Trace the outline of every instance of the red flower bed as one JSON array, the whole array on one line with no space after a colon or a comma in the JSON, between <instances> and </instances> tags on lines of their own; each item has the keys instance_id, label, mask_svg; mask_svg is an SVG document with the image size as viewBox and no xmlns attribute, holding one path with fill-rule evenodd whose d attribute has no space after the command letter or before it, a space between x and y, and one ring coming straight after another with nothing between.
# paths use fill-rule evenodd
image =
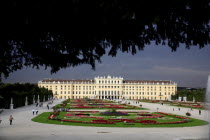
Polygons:
<instances>
[{"instance_id":1,"label":"red flower bed","mask_svg":"<svg viewBox=\"0 0 210 140\"><path fill-rule=\"evenodd\" d=\"M189 119L187 118L174 115L172 115L173 117L183 119Z\"/></svg>"},{"instance_id":2,"label":"red flower bed","mask_svg":"<svg viewBox=\"0 0 210 140\"><path fill-rule=\"evenodd\" d=\"M154 120L143 120L138 123L147 124L156 124L156 121Z\"/></svg>"},{"instance_id":3,"label":"red flower bed","mask_svg":"<svg viewBox=\"0 0 210 140\"><path fill-rule=\"evenodd\" d=\"M84 106L81 106L77 107L73 107L76 108L96 108L94 107Z\"/></svg>"},{"instance_id":4,"label":"red flower bed","mask_svg":"<svg viewBox=\"0 0 210 140\"><path fill-rule=\"evenodd\" d=\"M107 120L92 120L93 123L106 124L113 124L115 123Z\"/></svg>"},{"instance_id":5,"label":"red flower bed","mask_svg":"<svg viewBox=\"0 0 210 140\"><path fill-rule=\"evenodd\" d=\"M47 118L49 119L53 119L51 118L55 117L55 115L51 115Z\"/></svg>"},{"instance_id":6,"label":"red flower bed","mask_svg":"<svg viewBox=\"0 0 210 140\"><path fill-rule=\"evenodd\" d=\"M198 108L202 108L203 106L198 105L194 105L191 107Z\"/></svg>"},{"instance_id":7,"label":"red flower bed","mask_svg":"<svg viewBox=\"0 0 210 140\"><path fill-rule=\"evenodd\" d=\"M189 119L187 118L178 116L171 114L160 112L158 112L158 113L166 115L175 117L176 118L185 119Z\"/></svg>"},{"instance_id":8,"label":"red flower bed","mask_svg":"<svg viewBox=\"0 0 210 140\"><path fill-rule=\"evenodd\" d=\"M144 116L153 116L153 114L150 114L140 113L137 115Z\"/></svg>"},{"instance_id":9,"label":"red flower bed","mask_svg":"<svg viewBox=\"0 0 210 140\"><path fill-rule=\"evenodd\" d=\"M131 121L136 121L132 119L108 119L108 120L112 121L116 121L119 122L117 121L121 122L128 121L126 122Z\"/></svg>"},{"instance_id":10,"label":"red flower bed","mask_svg":"<svg viewBox=\"0 0 210 140\"><path fill-rule=\"evenodd\" d=\"M83 121L79 121L71 120L66 120L64 119L59 121L71 122L73 122L76 123L74 122L79 123L83 123Z\"/></svg>"},{"instance_id":11,"label":"red flower bed","mask_svg":"<svg viewBox=\"0 0 210 140\"><path fill-rule=\"evenodd\" d=\"M135 119L139 119L150 118L159 118L164 116L157 114L150 114L140 113L137 115L144 116L146 117L138 117Z\"/></svg>"}]
</instances>

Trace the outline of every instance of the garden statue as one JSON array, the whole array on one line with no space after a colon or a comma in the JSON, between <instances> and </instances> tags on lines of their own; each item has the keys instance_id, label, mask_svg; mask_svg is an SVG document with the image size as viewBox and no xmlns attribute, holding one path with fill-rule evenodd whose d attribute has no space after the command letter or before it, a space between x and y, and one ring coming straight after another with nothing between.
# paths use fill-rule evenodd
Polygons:
<instances>
[{"instance_id":1,"label":"garden statue","mask_svg":"<svg viewBox=\"0 0 210 140\"><path fill-rule=\"evenodd\" d=\"M25 106L29 105L28 104L28 100L26 95Z\"/></svg>"},{"instance_id":2,"label":"garden statue","mask_svg":"<svg viewBox=\"0 0 210 140\"><path fill-rule=\"evenodd\" d=\"M11 98L11 100L10 109L14 109L13 106L14 106L13 102L13 98Z\"/></svg>"}]
</instances>

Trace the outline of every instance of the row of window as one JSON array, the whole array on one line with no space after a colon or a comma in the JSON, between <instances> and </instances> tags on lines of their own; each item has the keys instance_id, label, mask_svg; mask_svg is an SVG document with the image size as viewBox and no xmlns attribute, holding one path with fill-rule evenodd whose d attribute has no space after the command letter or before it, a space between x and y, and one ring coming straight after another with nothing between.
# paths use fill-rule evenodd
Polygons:
<instances>
[{"instance_id":1,"label":"row of window","mask_svg":"<svg viewBox=\"0 0 210 140\"><path fill-rule=\"evenodd\" d=\"M122 95L154 95L152 94L156 95L156 92L152 93L154 92L136 92L136 94L133 92L124 92L126 93L122 93ZM98 91L99 95L117 95L115 94L119 95L120 93L120 91L99 91L99 93ZM89 91L82 91L84 92L80 91L73 91L72 94L96 94L96 91L91 91L93 92ZM70 91L61 91L60 94L70 94ZM171 93L169 91L168 94L167 93L166 91L165 94L166 95L170 95L173 94L174 93L169 94ZM164 95L164 93L161 93L160 91L159 95ZM55 94L58 94L57 90L56 92L55 90Z\"/></svg>"},{"instance_id":2,"label":"row of window","mask_svg":"<svg viewBox=\"0 0 210 140\"><path fill-rule=\"evenodd\" d=\"M99 86L99 88L113 88L111 89L116 88L120 88L120 86ZM125 90L136 90L134 88L125 88ZM78 88L76 85L75 90L81 90L81 89L78 85ZM142 89L141 88L139 89L137 87L137 91L138 90L145 90L147 89L143 87L142 88ZM87 89L86 90L91 90L91 87L89 89L87 88L83 88L83 90ZM51 91L52 89L52 87L50 87L48 88L48 86L44 87L50 89ZM156 88L152 88L150 90L154 90L152 89L156 90ZM55 90L58 90L57 86L56 88L55 86ZM64 88L64 90L67 90L68 89L67 88ZM60 89L63 90L62 86ZM170 90L170 88L169 86L168 90ZM171 89L172 90L173 90L173 86ZM95 89L93 88L92 88L93 91ZM68 90L71 90L70 89L69 87ZM149 90L149 89L148 87L147 90ZM165 90L167 90L166 87ZM161 88L160 89L161 91Z\"/></svg>"},{"instance_id":3,"label":"row of window","mask_svg":"<svg viewBox=\"0 0 210 140\"><path fill-rule=\"evenodd\" d=\"M144 88L145 87L146 88L145 86L125 86L122 88L128 88L126 89L131 88ZM99 88L118 88L121 86L99 86ZM73 86L73 88L82 88L83 87L84 90L85 88L88 89L88 86L77 86ZM62 85L59 87L64 88L62 87L66 88L67 86L62 86ZM89 89L91 89L91 87L94 88L94 86L89 86ZM152 90L153 86L149 87L148 85L147 88L150 88L151 88ZM168 89L172 88L173 90L174 87L168 87L168 88ZM42 86L47 88L49 87L47 86ZM52 88L52 86L48 86L51 88ZM167 87L166 87L162 87L166 89ZM58 86L55 86L56 89ZM68 86L69 89L71 87L69 86ZM156 87L157 86L154 87L155 89ZM162 86L158 87L161 88L161 87Z\"/></svg>"},{"instance_id":4,"label":"row of window","mask_svg":"<svg viewBox=\"0 0 210 140\"><path fill-rule=\"evenodd\" d=\"M162 97L164 98L160 97L159 98L157 97L147 97L141 96L143 97L129 97L125 99L131 99L129 100L134 99L144 99L157 100L155 99L160 100L167 100L167 97ZM73 97L67 96L60 96L61 99L70 99L70 98L75 99L90 98L93 96L83 96L85 97L78 96L71 96ZM103 96L99 97L99 99L112 98L113 98L113 97L104 96L102 97ZM119 96L115 96L114 98L115 98L119 99Z\"/></svg>"},{"instance_id":5,"label":"row of window","mask_svg":"<svg viewBox=\"0 0 210 140\"><path fill-rule=\"evenodd\" d=\"M140 92L136 92L136 95L148 95L153 95L153 92L149 92L151 93L148 92L145 92L146 93L144 94L144 92ZM134 92L126 92L122 95L134 95ZM165 95L169 95L173 94L172 92L171 94L169 93L167 94L165 91ZM159 95L163 95L160 91ZM154 95L156 95L156 92L154 92Z\"/></svg>"},{"instance_id":6,"label":"row of window","mask_svg":"<svg viewBox=\"0 0 210 140\"><path fill-rule=\"evenodd\" d=\"M87 92L83 91L84 92L79 91L73 91L72 94L83 94L81 93L86 94L96 94L96 91L91 91L93 92L89 91L85 91ZM70 94L70 91L66 92L68 91L60 91L60 94ZM55 94L58 94L57 90L56 92L55 90Z\"/></svg>"},{"instance_id":7,"label":"row of window","mask_svg":"<svg viewBox=\"0 0 210 140\"><path fill-rule=\"evenodd\" d=\"M100 83L104 84L102 83L107 84L119 84L121 82L119 80L115 81L111 80L99 80L99 84Z\"/></svg>"},{"instance_id":8,"label":"row of window","mask_svg":"<svg viewBox=\"0 0 210 140\"><path fill-rule=\"evenodd\" d=\"M143 91L154 91L152 90L156 91L156 87L155 89L148 89L144 88L146 89L123 89L127 91L130 90L128 91L132 90ZM166 88L165 91L172 91L169 89L167 90ZM165 89L159 89L163 91ZM173 92L173 89L172 90Z\"/></svg>"}]
</instances>

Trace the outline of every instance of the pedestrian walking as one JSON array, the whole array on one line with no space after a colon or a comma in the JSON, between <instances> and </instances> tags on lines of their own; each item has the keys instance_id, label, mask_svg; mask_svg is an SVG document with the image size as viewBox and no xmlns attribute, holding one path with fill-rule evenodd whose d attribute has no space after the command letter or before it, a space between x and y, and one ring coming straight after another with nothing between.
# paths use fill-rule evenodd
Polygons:
<instances>
[{"instance_id":1,"label":"pedestrian walking","mask_svg":"<svg viewBox=\"0 0 210 140\"><path fill-rule=\"evenodd\" d=\"M191 111L193 111L192 106L190 110Z\"/></svg>"},{"instance_id":2,"label":"pedestrian walking","mask_svg":"<svg viewBox=\"0 0 210 140\"><path fill-rule=\"evenodd\" d=\"M174 107L173 110L174 112Z\"/></svg>"},{"instance_id":3,"label":"pedestrian walking","mask_svg":"<svg viewBox=\"0 0 210 140\"><path fill-rule=\"evenodd\" d=\"M12 124L12 122L14 118L13 118L11 114L9 118L10 124L11 126Z\"/></svg>"},{"instance_id":4,"label":"pedestrian walking","mask_svg":"<svg viewBox=\"0 0 210 140\"><path fill-rule=\"evenodd\" d=\"M33 116L35 111L33 108L32 110Z\"/></svg>"},{"instance_id":5,"label":"pedestrian walking","mask_svg":"<svg viewBox=\"0 0 210 140\"><path fill-rule=\"evenodd\" d=\"M201 110L199 110L199 115L201 115Z\"/></svg>"},{"instance_id":6,"label":"pedestrian walking","mask_svg":"<svg viewBox=\"0 0 210 140\"><path fill-rule=\"evenodd\" d=\"M0 125L2 120L0 117Z\"/></svg>"},{"instance_id":7,"label":"pedestrian walking","mask_svg":"<svg viewBox=\"0 0 210 140\"><path fill-rule=\"evenodd\" d=\"M38 101L36 104L36 107L38 107Z\"/></svg>"},{"instance_id":8,"label":"pedestrian walking","mask_svg":"<svg viewBox=\"0 0 210 140\"><path fill-rule=\"evenodd\" d=\"M47 103L47 107L49 111L49 105Z\"/></svg>"},{"instance_id":9,"label":"pedestrian walking","mask_svg":"<svg viewBox=\"0 0 210 140\"><path fill-rule=\"evenodd\" d=\"M38 113L38 109L36 109L36 116Z\"/></svg>"},{"instance_id":10,"label":"pedestrian walking","mask_svg":"<svg viewBox=\"0 0 210 140\"><path fill-rule=\"evenodd\" d=\"M177 109L180 111L180 108Z\"/></svg>"}]
</instances>

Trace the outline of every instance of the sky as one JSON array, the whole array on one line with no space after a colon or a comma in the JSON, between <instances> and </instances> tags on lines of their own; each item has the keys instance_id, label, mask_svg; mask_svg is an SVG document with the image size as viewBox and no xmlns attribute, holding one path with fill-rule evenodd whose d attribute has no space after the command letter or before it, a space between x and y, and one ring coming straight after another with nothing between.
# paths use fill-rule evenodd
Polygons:
<instances>
[{"instance_id":1,"label":"sky","mask_svg":"<svg viewBox=\"0 0 210 140\"><path fill-rule=\"evenodd\" d=\"M186 49L183 45L179 47L176 52L172 52L170 48L166 44L165 46L152 44L145 46L144 50L138 52L134 55L127 53L118 52L116 57L108 56L108 53L101 58L102 62L100 63L96 62L96 69L92 70L90 65L85 64L72 68L62 69L54 74L50 74L50 68L47 69L41 68L39 70L28 67L28 68L25 67L21 70L11 73L7 79L3 79L3 82L8 83L35 83L46 78L57 79L93 79L97 76L113 76L122 77L126 80L171 80L177 83L179 87L187 87L202 88L206 88L208 77L210 74L210 45L206 46L200 50L198 46L193 46L192 45L190 49Z\"/></svg>"}]
</instances>

